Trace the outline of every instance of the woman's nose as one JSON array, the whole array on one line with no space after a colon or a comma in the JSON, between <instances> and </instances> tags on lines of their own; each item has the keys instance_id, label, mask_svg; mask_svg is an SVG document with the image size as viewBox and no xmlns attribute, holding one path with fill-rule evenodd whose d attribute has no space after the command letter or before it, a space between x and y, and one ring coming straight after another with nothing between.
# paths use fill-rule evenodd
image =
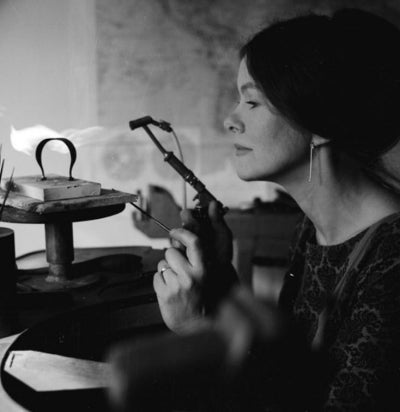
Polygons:
<instances>
[{"instance_id":1,"label":"woman's nose","mask_svg":"<svg viewBox=\"0 0 400 412\"><path fill-rule=\"evenodd\" d=\"M244 126L242 122L237 119L237 117L233 115L235 114L231 114L225 119L224 124L224 128L232 133L243 133L244 129Z\"/></svg>"}]
</instances>

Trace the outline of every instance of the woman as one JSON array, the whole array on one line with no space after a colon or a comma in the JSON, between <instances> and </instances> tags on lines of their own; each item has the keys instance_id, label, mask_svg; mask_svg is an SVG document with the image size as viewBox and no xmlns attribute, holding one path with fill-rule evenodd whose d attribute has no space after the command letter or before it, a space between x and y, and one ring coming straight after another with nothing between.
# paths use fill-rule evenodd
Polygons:
<instances>
[{"instance_id":1,"label":"woman","mask_svg":"<svg viewBox=\"0 0 400 412\"><path fill-rule=\"evenodd\" d=\"M387 21L366 12L348 9L336 12L332 17L310 15L276 23L257 34L242 48L237 83L239 102L224 124L233 136L235 167L240 178L247 181L261 180L274 182L284 187L306 214L294 242L292 263L281 292L280 305L294 320L306 337L308 345L316 353L324 353L328 362L320 377L321 393L306 406L311 410L385 410L397 398L400 381L400 203L399 192L393 185L395 178L384 169L381 158L398 140L400 133L400 31ZM165 323L178 334L196 330L212 322L205 312L203 303L207 296L202 284L212 284L230 261L229 233L214 204L209 208L215 234L216 270L206 263L209 259L187 213L184 218L187 228L171 230L171 237L186 247L186 255L178 248L169 248L154 277L154 286Z\"/></svg>"}]
</instances>

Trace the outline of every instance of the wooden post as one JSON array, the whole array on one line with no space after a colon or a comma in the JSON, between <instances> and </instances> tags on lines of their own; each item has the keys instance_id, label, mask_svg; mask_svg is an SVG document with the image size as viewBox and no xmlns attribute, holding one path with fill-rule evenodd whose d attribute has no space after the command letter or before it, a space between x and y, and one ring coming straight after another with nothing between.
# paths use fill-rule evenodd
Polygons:
<instances>
[{"instance_id":1,"label":"wooden post","mask_svg":"<svg viewBox=\"0 0 400 412\"><path fill-rule=\"evenodd\" d=\"M72 221L60 221L58 222L45 223L46 253L47 260L49 264L49 273L46 279L49 282L62 282L71 278L72 262L74 259L73 234Z\"/></svg>"}]
</instances>

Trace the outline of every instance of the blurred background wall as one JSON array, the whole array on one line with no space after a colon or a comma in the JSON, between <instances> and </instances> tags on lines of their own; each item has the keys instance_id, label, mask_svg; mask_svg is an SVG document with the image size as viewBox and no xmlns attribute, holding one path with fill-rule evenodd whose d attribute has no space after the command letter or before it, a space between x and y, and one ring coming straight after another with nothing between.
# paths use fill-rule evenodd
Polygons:
<instances>
[{"instance_id":1,"label":"blurred background wall","mask_svg":"<svg viewBox=\"0 0 400 412\"><path fill-rule=\"evenodd\" d=\"M145 195L149 184L161 185L170 191L178 204L182 204L182 187L180 179L163 161L161 155L141 130L131 132L128 128L129 120L146 115L171 122L180 140L186 162L222 202L231 207L237 207L257 197L267 201L275 197L275 186L265 183L243 183L237 177L230 162L231 140L222 127L223 119L234 105L238 47L253 33L266 24L280 17L287 17L310 11L326 13L335 8L355 6L376 12L400 25L400 2L396 0L376 1L243 0L0 0L0 139L6 159L6 176L15 165L16 175L38 174L39 170L32 156L15 150L10 141L10 127L20 130L37 125L44 125L60 133L68 129L78 129L73 138L79 152L74 176L99 182L105 187L135 193L141 190ZM75 246L163 245L166 241L149 239L133 227L132 209L128 208L123 213L106 219L74 224ZM15 229L17 255L44 247L44 227L33 225L4 224ZM66 175L68 158L54 150L47 150L44 156L45 170ZM153 130L168 149L176 150L170 135ZM188 198L190 207L193 193L189 187Z\"/></svg>"}]
</instances>

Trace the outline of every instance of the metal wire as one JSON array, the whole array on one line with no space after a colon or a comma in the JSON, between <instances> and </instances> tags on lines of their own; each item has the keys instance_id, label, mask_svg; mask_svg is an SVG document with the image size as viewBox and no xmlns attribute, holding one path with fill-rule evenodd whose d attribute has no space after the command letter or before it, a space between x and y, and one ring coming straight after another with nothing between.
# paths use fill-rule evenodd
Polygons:
<instances>
[{"instance_id":1,"label":"metal wire","mask_svg":"<svg viewBox=\"0 0 400 412\"><path fill-rule=\"evenodd\" d=\"M171 229L167 226L157 219L141 208L137 205L132 202L128 202L137 209L143 214L148 217L161 227L164 230L169 233Z\"/></svg>"}]
</instances>

